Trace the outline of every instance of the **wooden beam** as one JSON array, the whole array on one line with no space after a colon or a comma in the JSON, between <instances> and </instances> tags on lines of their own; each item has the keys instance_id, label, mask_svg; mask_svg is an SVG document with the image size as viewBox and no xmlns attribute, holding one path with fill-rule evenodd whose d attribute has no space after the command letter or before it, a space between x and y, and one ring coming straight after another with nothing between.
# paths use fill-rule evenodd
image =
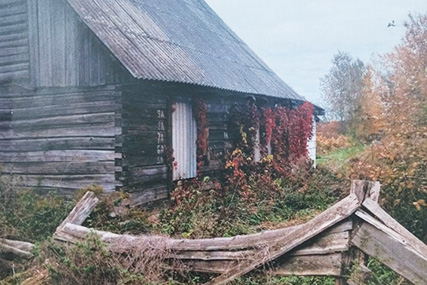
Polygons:
<instances>
[{"instance_id":1,"label":"wooden beam","mask_svg":"<svg viewBox=\"0 0 427 285\"><path fill-rule=\"evenodd\" d=\"M370 186L369 188L370 188L368 195L369 198L378 203L380 194L381 187L381 183L378 181L374 182L369 182Z\"/></svg>"},{"instance_id":2,"label":"wooden beam","mask_svg":"<svg viewBox=\"0 0 427 285\"><path fill-rule=\"evenodd\" d=\"M346 251L349 249L349 232L347 231L322 236L306 244L303 244L294 251L290 252L290 256L321 255ZM171 254L170 258L185 260L204 260L208 261L215 260L243 260L251 257L255 252L255 250L224 251L200 251L196 250L178 251L174 250Z\"/></svg>"},{"instance_id":3,"label":"wooden beam","mask_svg":"<svg viewBox=\"0 0 427 285\"><path fill-rule=\"evenodd\" d=\"M403 237L396 233L396 235L391 235L387 232L374 226L365 221L350 242L354 245L367 254L375 258L394 271L415 284L427 284L427 259L407 245L402 242Z\"/></svg>"},{"instance_id":4,"label":"wooden beam","mask_svg":"<svg viewBox=\"0 0 427 285\"><path fill-rule=\"evenodd\" d=\"M16 256L18 256L22 258L32 258L33 256L34 255L30 252L7 244L0 241L0 253L3 253L12 254Z\"/></svg>"},{"instance_id":5,"label":"wooden beam","mask_svg":"<svg viewBox=\"0 0 427 285\"><path fill-rule=\"evenodd\" d=\"M410 245L412 247L425 257L427 257L427 246L420 240L410 232L394 219L380 207L380 205L373 200L368 198L364 202L362 205L381 221L383 223L388 227L398 233L406 239Z\"/></svg>"},{"instance_id":6,"label":"wooden beam","mask_svg":"<svg viewBox=\"0 0 427 285\"><path fill-rule=\"evenodd\" d=\"M350 195L356 195L361 205L365 199L370 192L371 188L373 185L374 184L370 184L368 181L360 180L353 180L351 184L350 193Z\"/></svg>"},{"instance_id":7,"label":"wooden beam","mask_svg":"<svg viewBox=\"0 0 427 285\"><path fill-rule=\"evenodd\" d=\"M308 222L300 227L297 231L295 229L272 246L267 246L267 250L263 249L261 250L250 259L240 263L229 271L216 278L207 284L225 284L255 269L261 265L266 263L279 257L322 232L353 214L360 206L364 198L363 190L365 183L355 183L353 191L353 194L342 200ZM268 250L268 255L264 254Z\"/></svg>"},{"instance_id":8,"label":"wooden beam","mask_svg":"<svg viewBox=\"0 0 427 285\"><path fill-rule=\"evenodd\" d=\"M63 221L59 227L56 230L53 236L56 240L68 241L66 237L66 233L63 232L64 228L67 224L71 224L80 225L85 221L96 207L99 201L99 200L93 192L88 191L85 194L75 206L68 216Z\"/></svg>"},{"instance_id":9,"label":"wooden beam","mask_svg":"<svg viewBox=\"0 0 427 285\"><path fill-rule=\"evenodd\" d=\"M297 256L288 258L270 270L269 274L280 276L290 276L294 275L301 276L340 276L341 271L342 253L334 253L336 254L322 255L315 255ZM223 274L227 271L227 268L236 266L239 261L221 261L217 260L213 261L195 260L184 260L178 264L179 268L170 268L173 269L182 269L182 265L185 271L191 271L195 272Z\"/></svg>"},{"instance_id":10,"label":"wooden beam","mask_svg":"<svg viewBox=\"0 0 427 285\"><path fill-rule=\"evenodd\" d=\"M272 270L272 274L276 275L285 276L290 276L294 275L301 276L340 276L341 272L342 254L340 253L333 253L335 254L323 255L316 255L298 256L287 258L284 263L280 265L276 268Z\"/></svg>"}]
</instances>

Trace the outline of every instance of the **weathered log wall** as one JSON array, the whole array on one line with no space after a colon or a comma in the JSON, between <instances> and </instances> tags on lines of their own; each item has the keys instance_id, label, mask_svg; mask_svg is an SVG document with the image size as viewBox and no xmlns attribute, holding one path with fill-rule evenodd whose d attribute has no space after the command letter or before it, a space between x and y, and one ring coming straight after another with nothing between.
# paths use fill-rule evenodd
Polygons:
<instances>
[{"instance_id":1,"label":"weathered log wall","mask_svg":"<svg viewBox=\"0 0 427 285\"><path fill-rule=\"evenodd\" d=\"M29 76L29 48L28 43L29 35L27 17L28 19L26 0L4 0L0 2L0 82L4 81L19 80L28 80Z\"/></svg>"},{"instance_id":2,"label":"weathered log wall","mask_svg":"<svg viewBox=\"0 0 427 285\"><path fill-rule=\"evenodd\" d=\"M124 189L130 193L135 204L142 204L156 200L163 199L168 196L168 189L172 180L171 170L167 165L167 148L171 148L171 116L174 102L185 100L192 103L197 98L202 99L206 104L207 108L206 112L208 131L207 143L208 151L205 162L201 170L204 175L213 175L224 169L226 155L233 147L228 127L230 111L233 105L237 104L241 105L247 103L248 97L244 94L211 88L184 84L142 80L135 84L123 85L123 116L122 120L123 132L123 159L119 161L123 171L117 178L123 182ZM274 102L267 102L272 106ZM264 106L267 100L263 101Z\"/></svg>"},{"instance_id":3,"label":"weathered log wall","mask_svg":"<svg viewBox=\"0 0 427 285\"><path fill-rule=\"evenodd\" d=\"M97 88L59 88L39 89L35 91L4 87L0 89L0 150L1 178L20 187L38 187L46 190L55 189L61 189L67 194L71 194L76 189L94 184L102 186L108 191L115 190L118 185L115 180L115 160L117 156L114 151L120 144L119 138L120 134L121 92L113 86L106 86Z\"/></svg>"},{"instance_id":4,"label":"weathered log wall","mask_svg":"<svg viewBox=\"0 0 427 285\"><path fill-rule=\"evenodd\" d=\"M168 197L168 168L165 161L164 153L167 142L168 119L170 115L168 109L169 103L169 99L167 91L163 86L164 83L154 82L142 82L139 84L124 87L123 94L123 119L122 123L123 127L123 150L123 158L120 162L123 168L123 172L119 179L123 181L124 189L131 193L133 204L142 204L160 199L164 199Z\"/></svg>"}]
</instances>

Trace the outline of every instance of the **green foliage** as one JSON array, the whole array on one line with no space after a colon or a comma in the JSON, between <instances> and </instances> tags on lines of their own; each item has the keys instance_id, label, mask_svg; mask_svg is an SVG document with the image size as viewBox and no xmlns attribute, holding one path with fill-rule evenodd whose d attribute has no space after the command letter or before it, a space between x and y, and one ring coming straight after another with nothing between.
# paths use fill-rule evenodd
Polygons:
<instances>
[{"instance_id":1,"label":"green foliage","mask_svg":"<svg viewBox=\"0 0 427 285\"><path fill-rule=\"evenodd\" d=\"M32 242L41 241L51 236L62 221L68 214L72 207L72 203L68 202L56 192L50 192L46 194L39 193L34 190L27 190L17 191L5 185L0 185L0 236L2 237Z\"/></svg>"},{"instance_id":2,"label":"green foliage","mask_svg":"<svg viewBox=\"0 0 427 285\"><path fill-rule=\"evenodd\" d=\"M306 170L302 168L298 172L287 178L272 179L269 175L252 174L248 180L247 190L244 194L240 193L238 187L224 187L218 182L212 182L207 179L202 181L198 180L178 185L172 195L175 203L169 208L163 209L160 216L160 222L157 226L162 233L175 236L197 238L225 236L233 236L241 234L247 234L275 227L279 224L295 219L301 221L313 216L319 211L324 210L334 202L343 191L342 182L324 168L316 170Z\"/></svg>"},{"instance_id":3,"label":"green foliage","mask_svg":"<svg viewBox=\"0 0 427 285\"><path fill-rule=\"evenodd\" d=\"M353 163L354 159L359 158L361 154L363 154L367 147L367 146L359 142L355 141L350 145L345 145L344 147L333 150L328 153L323 155L319 157L317 161L319 166L326 167L332 171L338 174L343 174L341 175L349 176L351 171L351 164Z\"/></svg>"},{"instance_id":4,"label":"green foliage","mask_svg":"<svg viewBox=\"0 0 427 285\"><path fill-rule=\"evenodd\" d=\"M128 194L122 191L101 195L103 193L98 191L100 197L100 201L97 206L85 222L84 226L97 229L122 234L120 233L137 234L147 233L151 230L151 226L147 219L146 213L143 209L135 208L131 209ZM94 191L90 188L86 188L82 191L83 195L88 191Z\"/></svg>"},{"instance_id":5,"label":"green foliage","mask_svg":"<svg viewBox=\"0 0 427 285\"><path fill-rule=\"evenodd\" d=\"M385 266L381 264L381 263L374 259L370 258L368 264L368 268L372 270L373 275L373 279L368 282L368 285L386 284L389 285L408 285L410 284L401 277Z\"/></svg>"},{"instance_id":6,"label":"green foliage","mask_svg":"<svg viewBox=\"0 0 427 285\"><path fill-rule=\"evenodd\" d=\"M74 247L68 247L65 245L52 242L47 247L47 253L53 262L48 266L49 272L49 276L53 284L117 284L117 281L120 277L121 271L115 261L114 257L106 247L99 239L96 235L89 235L85 242L79 243Z\"/></svg>"}]
</instances>

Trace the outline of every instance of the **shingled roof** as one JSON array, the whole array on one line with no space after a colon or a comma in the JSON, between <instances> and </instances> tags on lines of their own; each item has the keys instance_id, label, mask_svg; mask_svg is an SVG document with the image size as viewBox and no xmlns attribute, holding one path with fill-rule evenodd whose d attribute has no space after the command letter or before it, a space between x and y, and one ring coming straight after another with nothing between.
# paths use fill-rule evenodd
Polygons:
<instances>
[{"instance_id":1,"label":"shingled roof","mask_svg":"<svg viewBox=\"0 0 427 285\"><path fill-rule=\"evenodd\" d=\"M219 88L247 93L264 95L297 100L305 100L274 73L219 17L203 0L67 0L84 22L109 49L133 76L138 79L159 80L194 84Z\"/></svg>"}]
</instances>

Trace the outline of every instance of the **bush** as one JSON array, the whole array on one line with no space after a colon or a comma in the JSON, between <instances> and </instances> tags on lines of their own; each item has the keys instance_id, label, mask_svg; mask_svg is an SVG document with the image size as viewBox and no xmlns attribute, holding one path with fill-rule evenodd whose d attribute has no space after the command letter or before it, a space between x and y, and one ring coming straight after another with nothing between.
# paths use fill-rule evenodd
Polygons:
<instances>
[{"instance_id":1,"label":"bush","mask_svg":"<svg viewBox=\"0 0 427 285\"><path fill-rule=\"evenodd\" d=\"M34 190L17 190L4 184L0 186L0 236L4 238L16 239L24 241L35 242L44 240L52 235L65 217L67 216L72 207L72 203L66 200L56 192L50 192L45 195Z\"/></svg>"}]
</instances>

